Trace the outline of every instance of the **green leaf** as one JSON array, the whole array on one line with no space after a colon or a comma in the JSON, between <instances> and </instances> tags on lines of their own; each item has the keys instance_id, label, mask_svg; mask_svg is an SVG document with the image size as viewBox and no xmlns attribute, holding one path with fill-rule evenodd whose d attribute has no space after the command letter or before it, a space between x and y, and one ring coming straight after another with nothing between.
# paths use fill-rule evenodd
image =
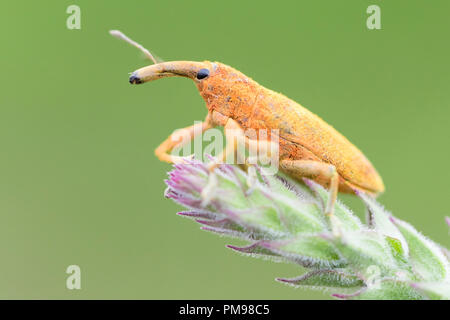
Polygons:
<instances>
[{"instance_id":1,"label":"green leaf","mask_svg":"<svg viewBox=\"0 0 450 320\"><path fill-rule=\"evenodd\" d=\"M409 257L414 271L426 281L432 282L449 279L450 269L449 262L440 249L431 241L417 231L414 227L407 223L398 219L393 219L393 221L405 238L408 243L409 249Z\"/></svg>"},{"instance_id":2,"label":"green leaf","mask_svg":"<svg viewBox=\"0 0 450 320\"><path fill-rule=\"evenodd\" d=\"M386 242L383 236L373 231L367 230L366 231L356 232L343 232L335 241L336 246L344 258L350 262L354 266L355 270L365 271L369 266L379 266L383 272L396 270L396 264L391 254L391 251Z\"/></svg>"},{"instance_id":3,"label":"green leaf","mask_svg":"<svg viewBox=\"0 0 450 320\"><path fill-rule=\"evenodd\" d=\"M287 230L293 235L304 233L322 232L325 226L324 219L319 217L317 213L321 211L313 204L309 203L303 203L297 200L295 201L281 194L271 194L271 200L273 201L273 205L279 212L280 219Z\"/></svg>"},{"instance_id":4,"label":"green leaf","mask_svg":"<svg viewBox=\"0 0 450 320\"><path fill-rule=\"evenodd\" d=\"M449 299L450 283L449 251L426 238L407 223L396 219L371 197L360 194L370 213L370 220L367 227L344 205L337 201L334 215L324 216L325 205L328 199L328 191L313 181L305 179L305 185L282 174L278 176L264 176L262 168L256 167L257 179L249 178L248 173L232 165L222 165L216 172L217 176L210 174L206 164L192 160L189 164L175 165L175 170L170 172L165 196L190 209L179 214L195 219L205 230L257 242L245 247L228 246L234 250L247 255L265 257L275 261L294 262L310 270L298 278L277 280L293 285L315 288L337 288L340 292L332 296L343 299ZM349 288L356 288L353 293L348 294ZM205 186L208 201L204 202Z\"/></svg>"},{"instance_id":5,"label":"green leaf","mask_svg":"<svg viewBox=\"0 0 450 320\"><path fill-rule=\"evenodd\" d=\"M253 254L263 254L267 256L278 256L284 258L284 260L295 262L305 267L316 267L325 268L343 266L345 262L331 243L318 235L310 235L308 236L300 236L293 239L285 240L263 241L257 242L250 246L241 248L231 247L233 249L242 253Z\"/></svg>"},{"instance_id":6,"label":"green leaf","mask_svg":"<svg viewBox=\"0 0 450 320\"><path fill-rule=\"evenodd\" d=\"M397 264L400 268L408 270L410 272L412 272L407 256L403 250L404 247L398 239L387 236L385 236L386 244L390 247L393 258L396 260Z\"/></svg>"},{"instance_id":7,"label":"green leaf","mask_svg":"<svg viewBox=\"0 0 450 320\"><path fill-rule=\"evenodd\" d=\"M360 230L362 226L361 222L358 217L353 214L351 210L338 200L337 200L335 204L334 213L334 217L338 220L339 228L352 231ZM313 181L308 179L304 179L305 183L312 189L314 193L320 201L322 208L322 213L325 207L328 200L328 191L320 185Z\"/></svg>"},{"instance_id":8,"label":"green leaf","mask_svg":"<svg viewBox=\"0 0 450 320\"><path fill-rule=\"evenodd\" d=\"M370 287L365 290L358 295L351 297L351 299L366 300L422 300L424 297L410 286L407 283L395 281L381 281L379 286Z\"/></svg>"},{"instance_id":9,"label":"green leaf","mask_svg":"<svg viewBox=\"0 0 450 320\"><path fill-rule=\"evenodd\" d=\"M291 240L266 242L264 246L273 251L288 257L290 256L295 259L296 256L302 257L301 260L305 262L307 266L310 262L313 265L333 266L342 265L343 261L334 246L328 241L317 235L313 235L309 236L301 236Z\"/></svg>"},{"instance_id":10,"label":"green leaf","mask_svg":"<svg viewBox=\"0 0 450 320\"><path fill-rule=\"evenodd\" d=\"M404 254L403 247L401 243L398 239L387 236L385 238L387 242L391 248L394 255L397 255L404 256Z\"/></svg>"},{"instance_id":11,"label":"green leaf","mask_svg":"<svg viewBox=\"0 0 450 320\"><path fill-rule=\"evenodd\" d=\"M408 252L408 246L406 241L404 237L391 220L392 215L388 212L378 203L372 198L364 193L358 192L358 196L363 200L369 212L371 218L370 222L373 227L382 234L391 238L397 239L400 243L402 247L401 251L403 256L407 256Z\"/></svg>"},{"instance_id":12,"label":"green leaf","mask_svg":"<svg viewBox=\"0 0 450 320\"><path fill-rule=\"evenodd\" d=\"M430 299L435 300L450 300L450 282L420 282L422 283L417 283L411 284L412 287L417 289L424 294Z\"/></svg>"},{"instance_id":13,"label":"green leaf","mask_svg":"<svg viewBox=\"0 0 450 320\"><path fill-rule=\"evenodd\" d=\"M354 275L338 270L324 269L319 270L315 270L301 276L294 278L287 279L285 278L277 278L276 280L290 285L299 286L306 286L315 288L319 289L332 288L350 288L361 287L364 285L364 281Z\"/></svg>"}]
</instances>

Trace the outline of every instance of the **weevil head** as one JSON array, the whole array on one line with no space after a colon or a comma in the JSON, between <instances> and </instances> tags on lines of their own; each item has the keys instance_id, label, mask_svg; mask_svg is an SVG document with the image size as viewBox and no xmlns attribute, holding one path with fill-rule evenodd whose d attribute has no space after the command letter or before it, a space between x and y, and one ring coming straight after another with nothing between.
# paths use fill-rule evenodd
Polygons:
<instances>
[{"instance_id":1,"label":"weevil head","mask_svg":"<svg viewBox=\"0 0 450 320\"><path fill-rule=\"evenodd\" d=\"M243 74L233 68L221 63L205 61L201 62L183 61L173 61L160 63L141 68L132 73L129 80L131 84L139 84L163 78L176 76L189 78L194 81L209 110L215 110L226 116L230 116L241 105L250 105L254 100L256 89L255 83Z\"/></svg>"}]
</instances>

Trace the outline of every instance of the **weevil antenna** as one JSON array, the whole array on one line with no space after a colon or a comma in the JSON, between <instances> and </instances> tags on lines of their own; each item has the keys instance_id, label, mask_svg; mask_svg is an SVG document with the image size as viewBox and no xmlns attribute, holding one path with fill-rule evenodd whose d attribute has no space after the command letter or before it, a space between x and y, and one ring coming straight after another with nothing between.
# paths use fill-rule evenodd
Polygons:
<instances>
[{"instance_id":1,"label":"weevil antenna","mask_svg":"<svg viewBox=\"0 0 450 320\"><path fill-rule=\"evenodd\" d=\"M145 55L145 56L156 64L158 63L156 59L154 57L150 52L149 50L148 50L138 43L134 41L118 30L110 30L109 33L113 36L122 40L123 40L128 43L142 51Z\"/></svg>"}]
</instances>

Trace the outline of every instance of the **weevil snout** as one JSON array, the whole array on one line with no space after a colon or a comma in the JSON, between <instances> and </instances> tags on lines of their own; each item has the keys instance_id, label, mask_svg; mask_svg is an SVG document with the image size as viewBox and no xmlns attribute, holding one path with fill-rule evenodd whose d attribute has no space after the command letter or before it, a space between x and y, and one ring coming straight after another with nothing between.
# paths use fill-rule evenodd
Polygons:
<instances>
[{"instance_id":1,"label":"weevil snout","mask_svg":"<svg viewBox=\"0 0 450 320\"><path fill-rule=\"evenodd\" d=\"M139 84L155 80L162 78L178 76L190 78L195 81L203 80L209 76L211 72L211 63L205 62L179 61L173 61L171 62L165 62L147 66L137 70L130 75L129 82L132 84Z\"/></svg>"},{"instance_id":2,"label":"weevil snout","mask_svg":"<svg viewBox=\"0 0 450 320\"><path fill-rule=\"evenodd\" d=\"M133 72L129 78L130 85L131 84L139 84L143 83L140 79L140 77L135 73L137 72Z\"/></svg>"},{"instance_id":3,"label":"weevil snout","mask_svg":"<svg viewBox=\"0 0 450 320\"><path fill-rule=\"evenodd\" d=\"M189 78L193 80L206 103L208 110L214 110L227 117L232 116L233 110L242 110L254 103L257 89L255 84L248 77L231 67L218 62L213 62L205 61L201 62L185 61L171 61L147 66L137 70L130 75L129 82L132 84L138 84L168 77L179 76Z\"/></svg>"}]
</instances>

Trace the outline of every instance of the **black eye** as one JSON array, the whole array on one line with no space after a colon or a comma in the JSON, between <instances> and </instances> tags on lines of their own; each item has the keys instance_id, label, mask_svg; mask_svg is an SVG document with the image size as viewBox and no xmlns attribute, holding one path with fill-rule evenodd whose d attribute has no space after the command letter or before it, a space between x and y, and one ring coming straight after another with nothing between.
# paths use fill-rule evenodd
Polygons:
<instances>
[{"instance_id":1,"label":"black eye","mask_svg":"<svg viewBox=\"0 0 450 320\"><path fill-rule=\"evenodd\" d=\"M197 79L199 79L200 80L205 78L209 76L209 70L207 69L200 69L197 74Z\"/></svg>"}]
</instances>

